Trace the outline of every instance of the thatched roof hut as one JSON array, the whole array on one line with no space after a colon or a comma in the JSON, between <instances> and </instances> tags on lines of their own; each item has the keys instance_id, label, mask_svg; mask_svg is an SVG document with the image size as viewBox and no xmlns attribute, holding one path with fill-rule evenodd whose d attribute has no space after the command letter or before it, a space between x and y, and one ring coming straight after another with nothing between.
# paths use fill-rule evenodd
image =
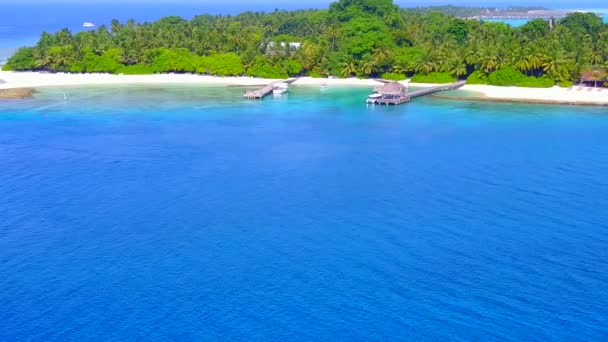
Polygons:
<instances>
[{"instance_id":1,"label":"thatched roof hut","mask_svg":"<svg viewBox=\"0 0 608 342\"><path fill-rule=\"evenodd\" d=\"M583 71L581 75L581 81L587 83L594 83L594 84L598 82L602 83L602 84L608 80L608 76L605 70L601 69L590 69Z\"/></svg>"},{"instance_id":2,"label":"thatched roof hut","mask_svg":"<svg viewBox=\"0 0 608 342\"><path fill-rule=\"evenodd\" d=\"M407 89L405 86L398 82L390 82L385 84L381 87L377 89L377 92L383 95L389 95L396 96L405 95L407 91Z\"/></svg>"}]
</instances>

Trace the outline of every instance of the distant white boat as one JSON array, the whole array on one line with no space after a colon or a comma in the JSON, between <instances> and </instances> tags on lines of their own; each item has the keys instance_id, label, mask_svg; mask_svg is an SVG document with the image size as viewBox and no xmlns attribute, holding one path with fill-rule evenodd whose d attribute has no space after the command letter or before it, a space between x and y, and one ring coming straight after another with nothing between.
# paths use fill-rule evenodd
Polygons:
<instances>
[{"instance_id":1,"label":"distant white boat","mask_svg":"<svg viewBox=\"0 0 608 342\"><path fill-rule=\"evenodd\" d=\"M273 95L280 95L286 93L288 90L289 85L286 83L279 83L275 85L273 89Z\"/></svg>"},{"instance_id":2,"label":"distant white boat","mask_svg":"<svg viewBox=\"0 0 608 342\"><path fill-rule=\"evenodd\" d=\"M95 27L95 24L90 22L84 22L82 25L82 27L88 28L92 28Z\"/></svg>"},{"instance_id":3,"label":"distant white boat","mask_svg":"<svg viewBox=\"0 0 608 342\"><path fill-rule=\"evenodd\" d=\"M327 88L327 84L325 83L321 83L320 85L320 89L324 89Z\"/></svg>"}]
</instances>

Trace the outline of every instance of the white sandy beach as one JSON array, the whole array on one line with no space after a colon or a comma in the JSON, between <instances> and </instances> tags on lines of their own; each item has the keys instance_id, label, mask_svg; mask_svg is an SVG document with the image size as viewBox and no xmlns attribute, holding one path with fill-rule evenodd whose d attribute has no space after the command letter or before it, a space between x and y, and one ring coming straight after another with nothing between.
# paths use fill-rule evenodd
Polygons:
<instances>
[{"instance_id":1,"label":"white sandy beach","mask_svg":"<svg viewBox=\"0 0 608 342\"><path fill-rule=\"evenodd\" d=\"M277 80L246 77L219 77L188 74L125 75L99 74L78 74L56 73L22 72L0 72L0 89L33 88L63 86L91 86L114 85L189 85L248 86L263 85ZM595 88L562 88L558 87L548 88L537 88L503 87L483 85L466 85L461 90L472 92L465 97L490 100L550 103L585 104L592 105L608 105L608 89ZM308 86L319 86L323 84L330 86L362 86L373 87L382 83L369 79L359 79L355 78L341 79L324 79L304 77L299 79L293 84ZM434 86L434 84L421 84L409 83L414 87Z\"/></svg>"},{"instance_id":2,"label":"white sandy beach","mask_svg":"<svg viewBox=\"0 0 608 342\"><path fill-rule=\"evenodd\" d=\"M582 87L576 86L572 88L564 88L556 86L551 88L535 88L513 87L503 87L484 85L465 85L462 90L474 92L482 94L483 98L490 100L530 102L547 103L570 104L603 105L608 105L608 89L602 88Z\"/></svg>"},{"instance_id":3,"label":"white sandy beach","mask_svg":"<svg viewBox=\"0 0 608 342\"><path fill-rule=\"evenodd\" d=\"M36 72L10 72L0 71L0 89L31 88L63 86L126 85L124 84L143 85L165 84L170 85L202 85L235 86L249 86L264 85L279 80L248 77L222 77L191 74L171 74L137 75L91 74L50 73ZM352 78L344 79L319 79L304 77L299 79L295 84L304 85L318 86L324 83L328 85L339 86L371 86L380 85L381 83L373 80Z\"/></svg>"},{"instance_id":4,"label":"white sandy beach","mask_svg":"<svg viewBox=\"0 0 608 342\"><path fill-rule=\"evenodd\" d=\"M206 76L191 74L166 74L144 75L124 75L102 74L79 74L57 73L29 72L8 72L0 71L0 83L0 89L31 88L62 86L86 86L130 84L137 85L153 84L182 85L237 85L261 85L274 81L272 80L246 77L220 77Z\"/></svg>"}]
</instances>

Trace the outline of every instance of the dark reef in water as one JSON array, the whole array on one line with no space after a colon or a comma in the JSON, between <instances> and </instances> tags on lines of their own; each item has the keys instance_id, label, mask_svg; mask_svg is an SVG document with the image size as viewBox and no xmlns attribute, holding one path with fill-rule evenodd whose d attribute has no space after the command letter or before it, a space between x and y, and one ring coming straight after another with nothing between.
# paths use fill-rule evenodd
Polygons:
<instances>
[{"instance_id":1,"label":"dark reef in water","mask_svg":"<svg viewBox=\"0 0 608 342\"><path fill-rule=\"evenodd\" d=\"M14 89L0 89L0 99L24 99L31 98L34 92L34 90L30 88L18 88Z\"/></svg>"}]
</instances>

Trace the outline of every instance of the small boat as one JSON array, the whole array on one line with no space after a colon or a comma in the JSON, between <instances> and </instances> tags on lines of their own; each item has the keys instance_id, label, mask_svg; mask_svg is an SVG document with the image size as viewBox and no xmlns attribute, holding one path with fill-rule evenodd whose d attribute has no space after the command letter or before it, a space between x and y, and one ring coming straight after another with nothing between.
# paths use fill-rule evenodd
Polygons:
<instances>
[{"instance_id":1,"label":"small boat","mask_svg":"<svg viewBox=\"0 0 608 342\"><path fill-rule=\"evenodd\" d=\"M289 87L287 83L279 83L275 85L273 89L273 95L281 95L287 92Z\"/></svg>"},{"instance_id":2,"label":"small boat","mask_svg":"<svg viewBox=\"0 0 608 342\"><path fill-rule=\"evenodd\" d=\"M95 27L95 24L94 24L90 22L84 22L82 25L82 27L88 28L92 28Z\"/></svg>"},{"instance_id":3,"label":"small boat","mask_svg":"<svg viewBox=\"0 0 608 342\"><path fill-rule=\"evenodd\" d=\"M324 89L327 88L327 84L325 83L321 83L320 85L320 89Z\"/></svg>"},{"instance_id":4,"label":"small boat","mask_svg":"<svg viewBox=\"0 0 608 342\"><path fill-rule=\"evenodd\" d=\"M374 94L369 95L366 101L367 104L376 104L379 99L382 98L382 94L376 93L372 93Z\"/></svg>"}]
</instances>

